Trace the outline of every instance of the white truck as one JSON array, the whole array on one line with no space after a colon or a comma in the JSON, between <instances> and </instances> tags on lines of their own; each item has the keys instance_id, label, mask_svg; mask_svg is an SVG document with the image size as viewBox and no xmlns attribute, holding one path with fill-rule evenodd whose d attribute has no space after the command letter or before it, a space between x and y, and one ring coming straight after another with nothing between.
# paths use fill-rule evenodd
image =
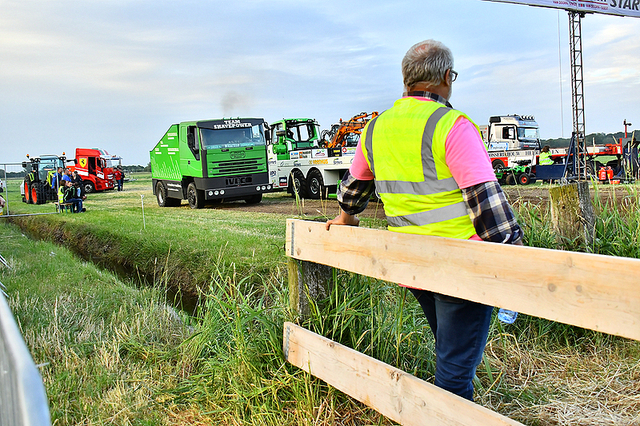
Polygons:
<instances>
[{"instance_id":1,"label":"white truck","mask_svg":"<svg viewBox=\"0 0 640 426\"><path fill-rule=\"evenodd\" d=\"M349 168L354 159L358 138L349 138L349 142L342 146L331 148L324 147L319 135L319 125L316 120L305 118L295 118L276 121L271 124L271 139L268 143L267 148L270 182L274 190L285 190L297 197L315 199L326 198L329 193L335 193L338 183Z\"/></svg>"},{"instance_id":2,"label":"white truck","mask_svg":"<svg viewBox=\"0 0 640 426\"><path fill-rule=\"evenodd\" d=\"M486 147L494 169L513 167L527 163L532 165L536 165L536 160L541 148L540 144L539 127L533 116L508 115L504 116L493 116L489 118L489 125L479 126Z\"/></svg>"}]
</instances>

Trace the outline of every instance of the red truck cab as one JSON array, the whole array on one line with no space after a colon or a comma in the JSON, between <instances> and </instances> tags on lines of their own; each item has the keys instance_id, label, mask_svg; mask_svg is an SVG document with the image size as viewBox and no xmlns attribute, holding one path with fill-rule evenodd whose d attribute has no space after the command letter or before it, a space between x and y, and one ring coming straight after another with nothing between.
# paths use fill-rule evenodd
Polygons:
<instances>
[{"instance_id":1,"label":"red truck cab","mask_svg":"<svg viewBox=\"0 0 640 426\"><path fill-rule=\"evenodd\" d=\"M76 148L75 158L74 161L75 165L70 167L71 171L75 170L82 177L84 189L86 193L90 193L94 192L114 189L113 170L114 167L113 162L120 159L118 157L110 155L104 150L96 148Z\"/></svg>"}]
</instances>

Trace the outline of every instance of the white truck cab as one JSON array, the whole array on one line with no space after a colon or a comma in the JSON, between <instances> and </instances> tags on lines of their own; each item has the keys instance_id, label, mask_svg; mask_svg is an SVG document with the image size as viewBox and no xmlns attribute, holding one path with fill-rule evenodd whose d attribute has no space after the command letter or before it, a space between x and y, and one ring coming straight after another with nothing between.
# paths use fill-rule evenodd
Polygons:
<instances>
[{"instance_id":1,"label":"white truck cab","mask_svg":"<svg viewBox=\"0 0 640 426\"><path fill-rule=\"evenodd\" d=\"M480 126L482 137L486 147L489 152L496 151L503 151L540 149L540 144L539 127L533 116L508 115L504 116L493 116L489 118L489 125Z\"/></svg>"}]
</instances>

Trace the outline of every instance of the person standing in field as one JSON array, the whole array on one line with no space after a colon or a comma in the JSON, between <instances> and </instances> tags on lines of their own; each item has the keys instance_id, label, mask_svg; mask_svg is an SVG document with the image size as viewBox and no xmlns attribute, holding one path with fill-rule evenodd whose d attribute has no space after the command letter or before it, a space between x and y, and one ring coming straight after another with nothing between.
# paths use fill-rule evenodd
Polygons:
<instances>
[{"instance_id":1,"label":"person standing in field","mask_svg":"<svg viewBox=\"0 0 640 426\"><path fill-rule=\"evenodd\" d=\"M82 199L83 201L87 199L86 198L82 177L78 174L78 172L74 170L72 173L71 181L74 186L77 190L77 197Z\"/></svg>"},{"instance_id":2,"label":"person standing in field","mask_svg":"<svg viewBox=\"0 0 640 426\"><path fill-rule=\"evenodd\" d=\"M64 173L61 179L62 182L68 181L70 182L72 181L71 172L69 168L65 168L64 171Z\"/></svg>"},{"instance_id":3,"label":"person standing in field","mask_svg":"<svg viewBox=\"0 0 640 426\"><path fill-rule=\"evenodd\" d=\"M326 223L327 231L333 225L359 225L359 220L356 215L364 210L375 188L383 202L389 231L514 244L521 244L522 232L496 178L477 126L463 113L454 109L449 102L458 73L453 70L453 57L450 50L439 41L427 40L410 47L402 62L402 73L406 92L392 107L368 123L362 133L352 165L343 178L337 193L341 214ZM435 385L473 401L473 378L484 351L493 307L420 289L410 288L423 310L435 338L436 362Z\"/></svg>"},{"instance_id":4,"label":"person standing in field","mask_svg":"<svg viewBox=\"0 0 640 426\"><path fill-rule=\"evenodd\" d=\"M58 187L60 184L63 175L63 171L62 167L57 167L57 172L53 173L50 179L50 183L51 187L52 190L57 191Z\"/></svg>"},{"instance_id":5,"label":"person standing in field","mask_svg":"<svg viewBox=\"0 0 640 426\"><path fill-rule=\"evenodd\" d=\"M123 190L123 184L124 174L121 169L120 166L119 166L114 169L114 179L116 182L118 192Z\"/></svg>"}]
</instances>

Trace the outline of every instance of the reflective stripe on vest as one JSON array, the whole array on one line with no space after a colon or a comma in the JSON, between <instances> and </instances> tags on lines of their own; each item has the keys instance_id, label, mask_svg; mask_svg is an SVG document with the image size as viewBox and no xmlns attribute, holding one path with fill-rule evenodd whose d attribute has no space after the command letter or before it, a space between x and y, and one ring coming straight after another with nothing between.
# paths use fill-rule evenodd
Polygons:
<instances>
[{"instance_id":1,"label":"reflective stripe on vest","mask_svg":"<svg viewBox=\"0 0 640 426\"><path fill-rule=\"evenodd\" d=\"M554 164L554 160L551 158L551 154L548 152L541 152L539 156L539 164L542 165L547 165Z\"/></svg>"},{"instance_id":2,"label":"reflective stripe on vest","mask_svg":"<svg viewBox=\"0 0 640 426\"><path fill-rule=\"evenodd\" d=\"M379 192L390 193L407 193L419 195L430 195L459 189L458 185L452 177L440 180L438 180L436 170L432 149L432 141L436 126L439 120L452 109L443 107L438 109L431 115L427 121L422 138L422 150L421 150L424 179L422 182L391 181L387 180L375 180L376 188ZM368 161L372 172L375 176L372 145L373 130L378 116L371 121L365 139L365 144Z\"/></svg>"},{"instance_id":3,"label":"reflective stripe on vest","mask_svg":"<svg viewBox=\"0 0 640 426\"><path fill-rule=\"evenodd\" d=\"M402 99L396 104L401 109L406 108L408 112L413 113L413 120L403 124L405 117L392 109L370 121L365 132L363 143L364 153L371 170L374 174L376 188L384 203L389 229L394 231L444 236L463 239L470 238L475 232L461 191L444 162L444 143L446 136L460 116L467 118L463 113L443 106L430 104L424 111L420 105L412 105L413 99ZM403 143L393 139L394 126L415 125L415 120L420 120L421 114L425 123L423 132L409 130L406 142L410 146L403 156L418 154L422 157L416 161L409 160L404 169L395 169L403 165L401 156L394 156L391 163L385 162L385 157L379 157L393 150L391 143ZM376 125L381 126L379 119L392 124L379 132L376 140L383 144L377 151L378 161L382 161L384 170L376 170L373 138ZM403 180L388 180L395 175ZM440 121L451 112L444 122ZM434 147L434 137L438 139Z\"/></svg>"},{"instance_id":4,"label":"reflective stripe on vest","mask_svg":"<svg viewBox=\"0 0 640 426\"><path fill-rule=\"evenodd\" d=\"M431 210L407 215L394 217L387 217L388 224L393 227L416 226L422 226L445 221L450 219L469 215L464 201L458 203Z\"/></svg>"}]
</instances>

